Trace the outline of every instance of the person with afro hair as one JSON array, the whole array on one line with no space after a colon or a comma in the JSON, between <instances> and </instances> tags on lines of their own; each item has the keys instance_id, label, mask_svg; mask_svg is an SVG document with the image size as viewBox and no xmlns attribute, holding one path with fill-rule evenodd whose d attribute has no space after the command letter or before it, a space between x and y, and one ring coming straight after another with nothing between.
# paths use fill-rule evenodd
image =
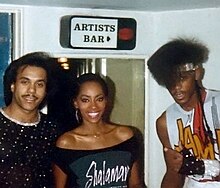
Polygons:
<instances>
[{"instance_id":1,"label":"person with afro hair","mask_svg":"<svg viewBox=\"0 0 220 188\"><path fill-rule=\"evenodd\" d=\"M203 63L207 62L209 53L207 46L194 38L176 38L161 46L149 59L147 63L152 76L159 85L167 89L175 102L169 106L156 121L156 125L157 133L163 147L164 157L167 169L165 174L161 183L161 188L204 188L215 188L220 187L220 158L219 154L220 144L220 92L218 91L207 89L203 86L202 81L204 73Z\"/></svg>"}]
</instances>

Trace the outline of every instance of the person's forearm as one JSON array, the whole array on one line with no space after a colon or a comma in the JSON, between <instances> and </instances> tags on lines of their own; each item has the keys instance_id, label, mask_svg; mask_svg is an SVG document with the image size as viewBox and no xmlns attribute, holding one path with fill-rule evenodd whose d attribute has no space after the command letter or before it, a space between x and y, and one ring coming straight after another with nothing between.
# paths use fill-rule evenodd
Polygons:
<instances>
[{"instance_id":1,"label":"person's forearm","mask_svg":"<svg viewBox=\"0 0 220 188\"><path fill-rule=\"evenodd\" d=\"M169 173L167 172L164 176L164 177L161 184L161 188L182 188L184 183L184 177L180 174L173 172L174 173Z\"/></svg>"},{"instance_id":2,"label":"person's forearm","mask_svg":"<svg viewBox=\"0 0 220 188\"><path fill-rule=\"evenodd\" d=\"M129 188L147 188L147 186L143 184L137 184L129 186Z\"/></svg>"}]
</instances>

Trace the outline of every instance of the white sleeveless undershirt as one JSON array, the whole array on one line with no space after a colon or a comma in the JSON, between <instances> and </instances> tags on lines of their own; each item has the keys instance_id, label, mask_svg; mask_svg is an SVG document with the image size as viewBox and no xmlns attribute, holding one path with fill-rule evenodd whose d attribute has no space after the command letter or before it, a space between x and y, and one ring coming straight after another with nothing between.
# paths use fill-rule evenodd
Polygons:
<instances>
[{"instance_id":1,"label":"white sleeveless undershirt","mask_svg":"<svg viewBox=\"0 0 220 188\"><path fill-rule=\"evenodd\" d=\"M219 150L218 143L220 146L220 91L206 90L207 94L205 99L204 106L205 115L209 126L212 131L215 141L214 146L210 143L210 145L206 148L201 147L202 143L199 139L193 132L194 109L190 111L186 111L181 108L177 103L175 103L168 107L166 111L166 116L167 128L170 142L173 149L178 148L179 141L188 149L198 158L206 159L219 160ZM211 178L209 177L193 176L189 176L197 181L204 178ZM218 186L220 187L220 182L218 182ZM208 188L207 186L206 184L206 188Z\"/></svg>"}]
</instances>

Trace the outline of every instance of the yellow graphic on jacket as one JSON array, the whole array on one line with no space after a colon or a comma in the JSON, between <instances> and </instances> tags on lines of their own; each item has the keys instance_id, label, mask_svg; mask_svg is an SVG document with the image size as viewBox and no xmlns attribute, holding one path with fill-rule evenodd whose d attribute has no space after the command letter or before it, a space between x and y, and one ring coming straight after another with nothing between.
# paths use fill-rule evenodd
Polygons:
<instances>
[{"instance_id":1,"label":"yellow graphic on jacket","mask_svg":"<svg viewBox=\"0 0 220 188\"><path fill-rule=\"evenodd\" d=\"M181 151L181 147L185 147L185 148L190 150L196 158L203 159L210 159L214 160L215 158L215 152L214 147L217 147L219 152L220 140L220 129L216 129L215 131L216 137L216 141L214 144L214 145L209 141L207 145L204 145L203 143L197 135L193 133L191 128L190 125L185 127L184 126L182 120L183 119L178 119L177 122L177 124L179 132L179 140L183 146L175 145L175 150L180 151Z\"/></svg>"}]
</instances>

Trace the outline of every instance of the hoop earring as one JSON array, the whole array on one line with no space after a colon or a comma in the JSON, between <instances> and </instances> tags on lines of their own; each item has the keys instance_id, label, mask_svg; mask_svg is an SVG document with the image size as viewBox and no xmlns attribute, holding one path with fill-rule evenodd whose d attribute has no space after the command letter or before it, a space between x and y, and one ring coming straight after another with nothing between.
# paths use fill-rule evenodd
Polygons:
<instances>
[{"instance_id":1,"label":"hoop earring","mask_svg":"<svg viewBox=\"0 0 220 188\"><path fill-rule=\"evenodd\" d=\"M75 117L78 123L81 123L81 117L80 112L78 108L76 108L75 111Z\"/></svg>"}]
</instances>

